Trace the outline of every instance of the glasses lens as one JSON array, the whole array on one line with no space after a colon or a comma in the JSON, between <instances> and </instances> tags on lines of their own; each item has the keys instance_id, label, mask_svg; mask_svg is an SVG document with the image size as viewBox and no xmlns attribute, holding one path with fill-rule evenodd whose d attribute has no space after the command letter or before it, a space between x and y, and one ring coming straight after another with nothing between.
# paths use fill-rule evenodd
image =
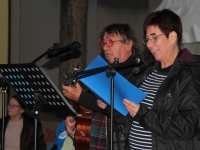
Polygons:
<instances>
[{"instance_id":1,"label":"glasses lens","mask_svg":"<svg viewBox=\"0 0 200 150\"><path fill-rule=\"evenodd\" d=\"M11 108L15 108L14 109L18 107L20 107L20 106L8 104L7 106Z\"/></svg>"},{"instance_id":2,"label":"glasses lens","mask_svg":"<svg viewBox=\"0 0 200 150\"><path fill-rule=\"evenodd\" d=\"M7 106L11 108L12 108L16 105L12 105L8 104Z\"/></svg>"},{"instance_id":3,"label":"glasses lens","mask_svg":"<svg viewBox=\"0 0 200 150\"><path fill-rule=\"evenodd\" d=\"M151 42L155 43L157 40L157 36L153 34L153 35L150 36L150 38Z\"/></svg>"},{"instance_id":4,"label":"glasses lens","mask_svg":"<svg viewBox=\"0 0 200 150\"><path fill-rule=\"evenodd\" d=\"M110 47L114 44L113 43L111 39L110 39L106 41L107 46Z\"/></svg>"}]
</instances>

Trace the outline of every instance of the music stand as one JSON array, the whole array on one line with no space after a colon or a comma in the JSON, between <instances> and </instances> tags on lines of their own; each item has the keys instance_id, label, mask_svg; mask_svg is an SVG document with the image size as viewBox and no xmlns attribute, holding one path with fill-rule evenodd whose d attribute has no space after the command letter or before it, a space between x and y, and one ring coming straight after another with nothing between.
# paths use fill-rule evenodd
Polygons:
<instances>
[{"instance_id":1,"label":"music stand","mask_svg":"<svg viewBox=\"0 0 200 150\"><path fill-rule=\"evenodd\" d=\"M40 111L45 112L64 113L62 112L68 113L72 113L76 115L77 115L77 113L69 103L67 100L61 93L48 76L44 71L43 69L38 67L35 63L27 63L23 64L0 64L0 72L3 77L6 81L15 91L22 101L27 107L27 108L31 113L31 114L35 119L35 128L36 126L35 132L37 128L37 120L39 116ZM36 135L36 131L35 134L35 141L37 136ZM35 143L36 144L36 140ZM36 149L36 145L35 146Z\"/></svg>"}]
</instances>

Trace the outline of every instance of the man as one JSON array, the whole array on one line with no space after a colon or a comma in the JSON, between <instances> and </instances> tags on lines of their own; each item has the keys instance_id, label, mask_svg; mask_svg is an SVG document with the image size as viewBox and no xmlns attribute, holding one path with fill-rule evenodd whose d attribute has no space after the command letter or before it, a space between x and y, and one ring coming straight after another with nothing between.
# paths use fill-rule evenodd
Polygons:
<instances>
[{"instance_id":1,"label":"man","mask_svg":"<svg viewBox=\"0 0 200 150\"><path fill-rule=\"evenodd\" d=\"M139 49L137 40L135 35L133 31L128 24L112 24L104 28L104 29L101 33L101 41L98 45L103 49L102 57L111 64L114 62L114 58L119 58L119 63L131 61L135 60L135 56L139 53ZM91 93L83 91L81 86L77 82L77 87L73 88L69 86L63 85L63 92L64 96L65 96L71 100L74 100L88 109L92 110L93 114L91 126L90 131L90 150L100 150L98 149L105 150L109 150L110 143L109 139L110 132L109 134L110 128L110 120L101 112L102 110L98 107L97 102L97 98ZM113 123L113 150L123 150L125 145L124 130L124 126L119 124ZM133 69L130 65L126 67L121 67L117 68L117 71L128 80L131 81L133 78L132 73Z\"/></svg>"}]
</instances>

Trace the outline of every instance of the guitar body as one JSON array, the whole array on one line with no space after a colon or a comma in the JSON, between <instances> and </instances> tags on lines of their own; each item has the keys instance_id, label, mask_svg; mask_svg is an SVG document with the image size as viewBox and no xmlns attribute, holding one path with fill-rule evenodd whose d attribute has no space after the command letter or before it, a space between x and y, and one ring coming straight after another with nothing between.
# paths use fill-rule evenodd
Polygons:
<instances>
[{"instance_id":1,"label":"guitar body","mask_svg":"<svg viewBox=\"0 0 200 150\"><path fill-rule=\"evenodd\" d=\"M75 137L74 136L75 146L76 150L89 150L90 138L90 133L91 117L91 111L87 109L80 105L78 105L79 109L77 112L78 112L77 119L77 123Z\"/></svg>"}]
</instances>

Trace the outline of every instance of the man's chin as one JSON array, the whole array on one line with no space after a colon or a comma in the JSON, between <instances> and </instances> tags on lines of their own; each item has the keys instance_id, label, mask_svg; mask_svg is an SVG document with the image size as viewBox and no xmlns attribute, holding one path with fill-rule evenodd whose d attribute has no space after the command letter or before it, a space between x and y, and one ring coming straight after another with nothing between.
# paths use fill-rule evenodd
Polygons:
<instances>
[{"instance_id":1,"label":"man's chin","mask_svg":"<svg viewBox=\"0 0 200 150\"><path fill-rule=\"evenodd\" d=\"M114 58L112 57L106 57L106 59L109 63L113 63L114 62Z\"/></svg>"}]
</instances>

